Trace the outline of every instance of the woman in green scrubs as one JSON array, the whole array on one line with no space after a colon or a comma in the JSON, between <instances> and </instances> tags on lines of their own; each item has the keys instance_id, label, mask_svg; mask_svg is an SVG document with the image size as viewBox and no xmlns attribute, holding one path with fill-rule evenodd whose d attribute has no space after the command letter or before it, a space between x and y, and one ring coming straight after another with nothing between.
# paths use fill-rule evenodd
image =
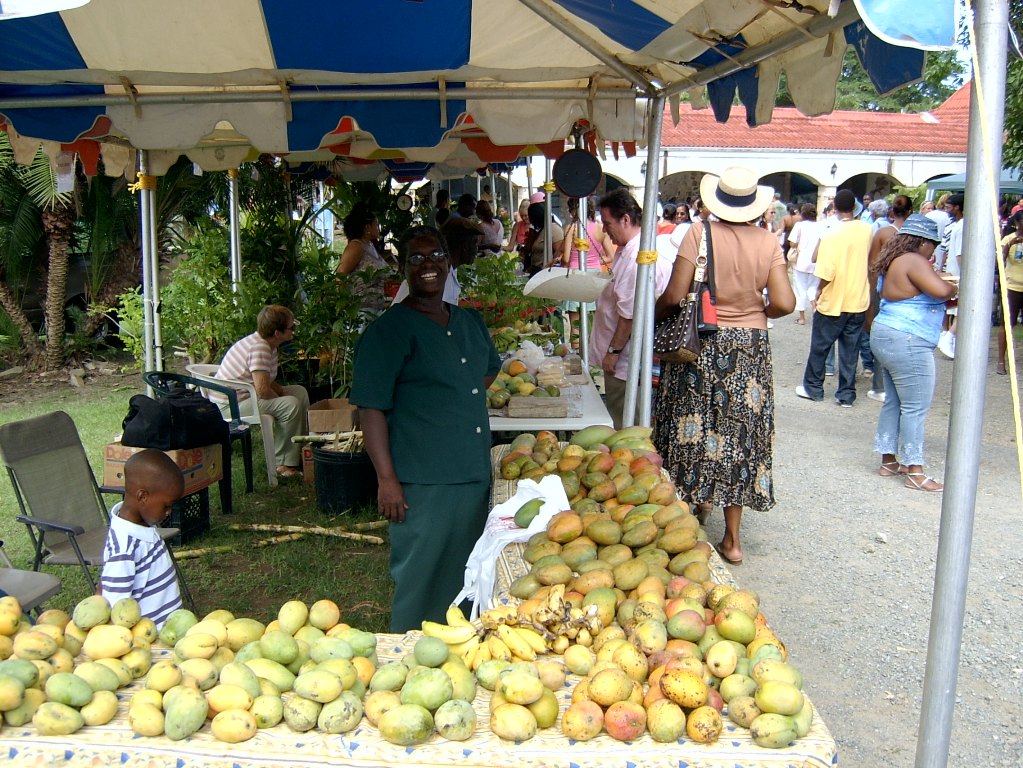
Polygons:
<instances>
[{"instance_id":1,"label":"woman in green scrubs","mask_svg":"<svg viewBox=\"0 0 1023 768\"><path fill-rule=\"evenodd\" d=\"M409 287L409 295L369 325L356 346L353 387L349 399L358 406L366 445L379 480L378 505L381 517L390 521L390 571L395 584L390 631L401 633L420 626L424 619L443 622L446 609L463 586L465 563L484 526L489 507L491 439L484 391L500 370L500 360L479 313L443 302L443 292L450 266L443 236L431 226L414 227L401 239L399 261Z\"/></svg>"}]
</instances>

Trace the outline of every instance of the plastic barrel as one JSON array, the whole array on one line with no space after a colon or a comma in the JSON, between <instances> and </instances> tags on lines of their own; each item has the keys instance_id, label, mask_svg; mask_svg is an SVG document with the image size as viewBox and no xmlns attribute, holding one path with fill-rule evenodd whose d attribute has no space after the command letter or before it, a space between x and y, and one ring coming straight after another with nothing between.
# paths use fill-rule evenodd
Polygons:
<instances>
[{"instance_id":1,"label":"plastic barrel","mask_svg":"<svg viewBox=\"0 0 1023 768\"><path fill-rule=\"evenodd\" d=\"M377 491L377 478L371 461L367 452L347 453L332 451L314 446L312 450L315 467L315 487L317 502L320 509L330 514L340 515L361 504L370 503L375 500Z\"/></svg>"}]
</instances>

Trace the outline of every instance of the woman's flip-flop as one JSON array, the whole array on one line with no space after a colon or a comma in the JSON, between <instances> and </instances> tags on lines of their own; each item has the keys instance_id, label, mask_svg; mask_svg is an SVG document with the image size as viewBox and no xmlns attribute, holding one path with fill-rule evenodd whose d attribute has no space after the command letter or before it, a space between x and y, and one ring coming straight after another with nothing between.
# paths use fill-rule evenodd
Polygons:
<instances>
[{"instance_id":1,"label":"woman's flip-flop","mask_svg":"<svg viewBox=\"0 0 1023 768\"><path fill-rule=\"evenodd\" d=\"M289 479L299 477L302 475L302 471L296 468L290 467L285 465L277 466L276 474L283 479Z\"/></svg>"},{"instance_id":2,"label":"woman's flip-flop","mask_svg":"<svg viewBox=\"0 0 1023 768\"><path fill-rule=\"evenodd\" d=\"M731 565L739 565L743 563L743 558L733 559L727 556L724 552L720 544L715 544L714 548L723 561Z\"/></svg>"}]
</instances>

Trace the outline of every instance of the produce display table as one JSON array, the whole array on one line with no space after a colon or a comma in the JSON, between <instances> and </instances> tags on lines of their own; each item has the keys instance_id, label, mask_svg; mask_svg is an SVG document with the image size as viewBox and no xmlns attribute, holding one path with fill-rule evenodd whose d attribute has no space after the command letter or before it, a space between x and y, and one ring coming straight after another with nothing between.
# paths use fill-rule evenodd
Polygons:
<instances>
[{"instance_id":1,"label":"produce display table","mask_svg":"<svg viewBox=\"0 0 1023 768\"><path fill-rule=\"evenodd\" d=\"M259 732L249 741L232 745L214 740L208 724L188 738L177 742L164 737L135 737L128 724L127 711L131 695L144 686L141 680L118 692L119 711L107 726L86 727L69 737L40 737L33 726L3 728L0 732L0 750L10 765L87 767L119 765L129 768L237 768L241 766L349 766L356 768L405 765L427 767L456 765L465 768L612 768L651 768L663 766L698 768L821 768L835 764L835 743L817 715L809 734L789 748L778 750L761 749L750 742L749 732L727 722L719 742L705 745L682 739L678 744L657 744L647 734L633 742L619 742L603 734L588 742L574 742L562 736L559 725L539 732L532 740L519 743L504 741L489 731L489 692L481 688L474 703L478 729L470 741L452 742L435 735L430 741L411 749L386 743L365 718L355 730L343 735L328 735L315 731L298 734L283 724ZM412 650L419 633L404 635L378 635L378 653L381 663L396 660ZM571 674L559 696L562 712L568 705L577 677ZM170 649L154 648L154 660L171 657Z\"/></svg>"},{"instance_id":2,"label":"produce display table","mask_svg":"<svg viewBox=\"0 0 1023 768\"><path fill-rule=\"evenodd\" d=\"M492 432L502 431L515 432L533 432L541 430L575 432L592 425L603 425L612 426L613 422L594 384L587 374L580 374L578 378L582 393L581 405L582 409L582 417L546 418L513 418L491 415L490 426Z\"/></svg>"},{"instance_id":3,"label":"produce display table","mask_svg":"<svg viewBox=\"0 0 1023 768\"><path fill-rule=\"evenodd\" d=\"M832 766L838 763L837 744L814 706L814 719L809 733L789 747L777 750L758 747L752 741L749 730L736 726L726 718L723 733L715 744L703 745L683 739L676 748L656 743L646 734L634 743L625 764L687 766L694 768L773 766L783 768ZM493 597L496 603L519 602L508 595L511 582L529 573L530 565L523 559L524 543L514 543L506 546L498 557ZM503 479L497 471L502 457L508 452L509 446L502 445L492 448L492 464L495 469L492 479L491 507L508 500L514 495L516 482ZM602 734L588 744L605 755L609 765L615 764L616 750L622 750L626 745ZM708 564L713 581L739 587L723 561L715 551ZM573 687L578 678L570 674L568 684Z\"/></svg>"}]
</instances>

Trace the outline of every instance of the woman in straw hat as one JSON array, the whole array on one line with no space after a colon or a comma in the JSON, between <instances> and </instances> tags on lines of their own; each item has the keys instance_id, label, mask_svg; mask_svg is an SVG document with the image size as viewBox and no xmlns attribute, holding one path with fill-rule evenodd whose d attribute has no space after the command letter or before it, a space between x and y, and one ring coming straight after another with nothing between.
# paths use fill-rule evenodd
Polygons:
<instances>
[{"instance_id":1,"label":"woman in straw hat","mask_svg":"<svg viewBox=\"0 0 1023 768\"><path fill-rule=\"evenodd\" d=\"M757 185L758 178L747 168L727 167L720 176L705 175L700 186L701 198L712 216L709 225L719 331L704 338L700 358L692 363L664 363L654 418L654 441L683 498L699 507L702 516L716 503L724 508L725 530L717 551L728 563L739 564L744 559L739 530L743 506L763 512L773 506L772 453L774 411L771 355L767 331L768 318L780 318L794 311L795 300L777 237L753 224L772 203L773 189ZM667 288L656 303L657 318L669 315L690 290L705 224L695 221L682 241ZM765 287L769 298L765 305Z\"/></svg>"},{"instance_id":2,"label":"woman in straw hat","mask_svg":"<svg viewBox=\"0 0 1023 768\"><path fill-rule=\"evenodd\" d=\"M955 282L940 278L933 268L933 255L940 238L938 225L926 216L914 213L906 219L898 233L889 239L871 267L871 276L877 282L880 301L878 313L871 324L870 337L872 351L883 367L885 399L879 415L874 450L881 454L880 476L903 476L906 487L927 492L941 491L944 486L924 473L924 424L932 400L935 383L934 349L938 343L945 310L945 302L956 294L958 287Z\"/></svg>"}]
</instances>

